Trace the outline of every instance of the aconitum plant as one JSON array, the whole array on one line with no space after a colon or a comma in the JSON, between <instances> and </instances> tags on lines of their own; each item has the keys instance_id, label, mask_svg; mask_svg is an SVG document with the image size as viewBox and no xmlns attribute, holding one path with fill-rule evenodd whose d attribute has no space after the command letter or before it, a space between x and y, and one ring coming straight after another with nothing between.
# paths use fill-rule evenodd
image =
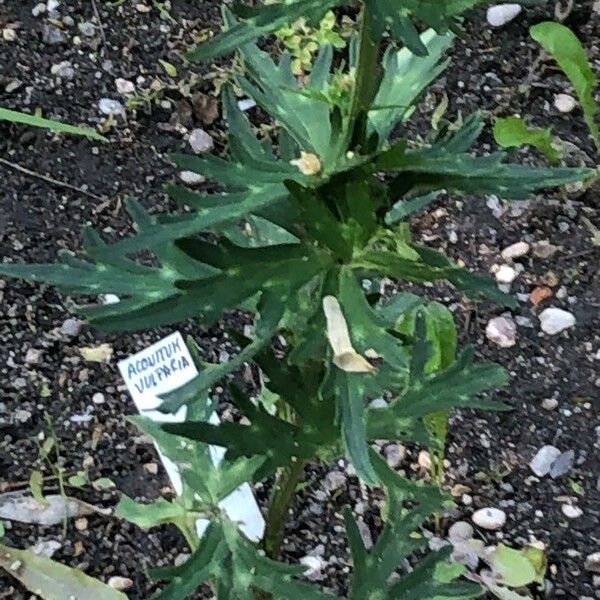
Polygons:
<instances>
[{"instance_id":1,"label":"aconitum plant","mask_svg":"<svg viewBox=\"0 0 600 600\"><path fill-rule=\"evenodd\" d=\"M374 440L397 440L430 448L435 482L440 480L448 412L455 407L503 409L502 404L476 398L480 392L503 385L507 374L496 364L474 364L472 350L457 351L456 329L448 308L405 291L384 295L380 280L421 283L445 280L472 298L486 296L509 307L515 302L488 279L458 266L442 253L412 239L408 218L431 203L441 191L474 195L495 194L506 199L523 199L538 189L563 185L589 177L585 169L544 168L510 164L502 151L483 156L469 153L485 125L479 113L466 118L459 128L441 128L424 147L402 137L401 125L411 116L421 95L449 64L444 55L451 46L460 15L478 0L366 0L359 2L358 33L338 61L331 46L321 47L308 77L295 78L288 53L275 58L253 42L301 17L314 24L343 0L287 0L253 8L239 3L224 12L225 31L188 53L191 60L202 61L237 51L244 67L235 84L270 116L278 134L260 139L229 86L223 89L223 107L230 133L226 156L173 156L174 163L217 183L220 191L207 194L172 185L168 193L188 210L177 215L151 214L131 199L127 206L137 228L134 236L109 244L95 231L84 230L83 255L62 254L59 265L0 264L0 274L53 283L67 293L91 296L112 292L122 299L116 304L79 307L92 325L110 331L141 330L193 319L209 326L229 311L242 310L253 315L254 328L234 332L241 351L226 364L199 364L199 377L164 397L160 410L169 414L187 406L187 421L160 425L141 417L134 419L180 467L185 489L178 499L143 505L124 497L116 512L138 524L173 522L184 532L193 552L185 564L153 573L167 584L157 598L179 600L192 596L205 583L220 600L248 599L313 600L340 598L302 580L303 566L285 564L279 557L286 517L308 463L348 458L365 485L382 488L387 498L382 528L372 548L366 549L350 509L344 514L353 567L346 597L356 600L471 598L481 594L478 585L461 579L461 567L448 562L449 550L430 553L408 573L401 569L407 558L427 544L420 530L448 501L438 487L410 480L393 470L372 447ZM265 514L266 532L259 544L247 539L219 503L243 482L275 481ZM245 420L212 422L211 388L219 381ZM227 376L249 361L259 369L264 387L251 397ZM209 457L209 444L225 448L224 460L215 467ZM194 524L200 516L210 522L202 537L196 534ZM156 258L152 267L135 259L144 250Z\"/></svg>"}]
</instances>

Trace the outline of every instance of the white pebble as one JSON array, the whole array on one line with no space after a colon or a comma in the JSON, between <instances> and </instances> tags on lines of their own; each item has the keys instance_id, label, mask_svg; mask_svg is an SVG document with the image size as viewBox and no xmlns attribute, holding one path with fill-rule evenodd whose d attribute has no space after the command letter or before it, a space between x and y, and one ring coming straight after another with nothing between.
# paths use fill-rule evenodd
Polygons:
<instances>
[{"instance_id":1,"label":"white pebble","mask_svg":"<svg viewBox=\"0 0 600 600\"><path fill-rule=\"evenodd\" d=\"M511 283L515 280L519 273L512 267L508 265L504 264L499 266L499 267L495 273L495 277L498 282L503 284L507 284Z\"/></svg>"},{"instance_id":2,"label":"white pebble","mask_svg":"<svg viewBox=\"0 0 600 600\"><path fill-rule=\"evenodd\" d=\"M506 514L502 510L495 508L491 508L483 508L475 512L472 516L472 520L474 524L483 529L490 530L498 530L502 528L506 522Z\"/></svg>"},{"instance_id":3,"label":"white pebble","mask_svg":"<svg viewBox=\"0 0 600 600\"><path fill-rule=\"evenodd\" d=\"M115 84L117 92L122 95L129 95L135 93L135 85L132 81L121 78L117 78L115 81Z\"/></svg>"},{"instance_id":4,"label":"white pebble","mask_svg":"<svg viewBox=\"0 0 600 600\"><path fill-rule=\"evenodd\" d=\"M35 17L37 17L46 12L47 8L45 3L39 3L33 7L31 11L31 14Z\"/></svg>"},{"instance_id":5,"label":"white pebble","mask_svg":"<svg viewBox=\"0 0 600 600\"><path fill-rule=\"evenodd\" d=\"M114 589L122 591L131 588L133 585L133 581L128 578L117 576L112 576L108 581L108 585Z\"/></svg>"},{"instance_id":6,"label":"white pebble","mask_svg":"<svg viewBox=\"0 0 600 600\"><path fill-rule=\"evenodd\" d=\"M568 94L561 93L554 96L554 105L559 112L564 113L569 113L573 111L577 104L575 98Z\"/></svg>"},{"instance_id":7,"label":"white pebble","mask_svg":"<svg viewBox=\"0 0 600 600\"><path fill-rule=\"evenodd\" d=\"M187 185L193 186L201 184L205 182L206 178L199 174L195 173L191 171L182 171L179 175L181 181Z\"/></svg>"},{"instance_id":8,"label":"white pebble","mask_svg":"<svg viewBox=\"0 0 600 600\"><path fill-rule=\"evenodd\" d=\"M577 506L574 506L570 504L563 504L561 507L562 512L566 517L570 519L574 519L579 517L583 515L582 509Z\"/></svg>"},{"instance_id":9,"label":"white pebble","mask_svg":"<svg viewBox=\"0 0 600 600\"><path fill-rule=\"evenodd\" d=\"M99 296L99 300L101 304L106 305L115 304L121 301L120 300L120 299L117 295L108 293L107 294L103 294Z\"/></svg>"},{"instance_id":10,"label":"white pebble","mask_svg":"<svg viewBox=\"0 0 600 600\"><path fill-rule=\"evenodd\" d=\"M488 8L487 13L487 20L488 24L494 27L501 27L516 18L522 12L522 6L519 4L498 4Z\"/></svg>"},{"instance_id":11,"label":"white pebble","mask_svg":"<svg viewBox=\"0 0 600 600\"><path fill-rule=\"evenodd\" d=\"M501 255L504 260L509 261L521 257L525 255L529 252L530 247L527 242L522 241L513 244L507 247L502 251Z\"/></svg>"},{"instance_id":12,"label":"white pebble","mask_svg":"<svg viewBox=\"0 0 600 600\"><path fill-rule=\"evenodd\" d=\"M62 61L62 62L52 65L50 70L52 75L59 77L63 79L73 79L75 75L75 71L69 61Z\"/></svg>"},{"instance_id":13,"label":"white pebble","mask_svg":"<svg viewBox=\"0 0 600 600\"><path fill-rule=\"evenodd\" d=\"M458 521L452 525L449 529L448 534L448 538L452 541L462 541L467 540L472 538L474 531L472 526L468 522L464 521Z\"/></svg>"},{"instance_id":14,"label":"white pebble","mask_svg":"<svg viewBox=\"0 0 600 600\"><path fill-rule=\"evenodd\" d=\"M119 101L112 99L107 98L103 98L99 101L98 105L100 112L106 115L115 115L124 113L124 107Z\"/></svg>"},{"instance_id":15,"label":"white pebble","mask_svg":"<svg viewBox=\"0 0 600 600\"><path fill-rule=\"evenodd\" d=\"M584 566L586 570L592 572L596 573L600 573L600 550L587 556Z\"/></svg>"},{"instance_id":16,"label":"white pebble","mask_svg":"<svg viewBox=\"0 0 600 600\"><path fill-rule=\"evenodd\" d=\"M307 555L301 558L299 562L306 567L304 574L309 580L314 581L321 579L323 576L322 569L326 566L326 562L320 557Z\"/></svg>"},{"instance_id":17,"label":"white pebble","mask_svg":"<svg viewBox=\"0 0 600 600\"><path fill-rule=\"evenodd\" d=\"M42 356L42 351L38 349L30 348L27 352L25 356L25 363L30 364L40 364Z\"/></svg>"},{"instance_id":18,"label":"white pebble","mask_svg":"<svg viewBox=\"0 0 600 600\"><path fill-rule=\"evenodd\" d=\"M214 142L211 136L205 131L203 129L197 128L192 131L189 137L189 142L191 147L193 151L197 154L205 153L211 151L214 147Z\"/></svg>"},{"instance_id":19,"label":"white pebble","mask_svg":"<svg viewBox=\"0 0 600 600\"><path fill-rule=\"evenodd\" d=\"M242 111L246 111L256 107L256 102L252 99L242 99L238 101L238 108Z\"/></svg>"},{"instance_id":20,"label":"white pebble","mask_svg":"<svg viewBox=\"0 0 600 600\"><path fill-rule=\"evenodd\" d=\"M551 466L561 453L559 449L551 445L546 445L541 448L538 451L531 461L529 465L531 469L537 477L542 477L548 474L550 471Z\"/></svg>"},{"instance_id":21,"label":"white pebble","mask_svg":"<svg viewBox=\"0 0 600 600\"><path fill-rule=\"evenodd\" d=\"M549 335L554 335L572 327L575 326L576 322L575 316L571 313L562 309L554 307L550 307L541 312L539 316L542 331Z\"/></svg>"},{"instance_id":22,"label":"white pebble","mask_svg":"<svg viewBox=\"0 0 600 600\"><path fill-rule=\"evenodd\" d=\"M105 401L105 397L103 393L97 392L92 397L92 402L95 404L103 404Z\"/></svg>"},{"instance_id":23,"label":"white pebble","mask_svg":"<svg viewBox=\"0 0 600 600\"><path fill-rule=\"evenodd\" d=\"M541 406L546 410L551 411L557 408L559 403L557 399L551 398L547 398L542 401Z\"/></svg>"},{"instance_id":24,"label":"white pebble","mask_svg":"<svg viewBox=\"0 0 600 600\"><path fill-rule=\"evenodd\" d=\"M500 347L504 348L513 347L516 343L516 324L511 318L505 317L495 317L488 322L485 332L487 339L494 343Z\"/></svg>"}]
</instances>

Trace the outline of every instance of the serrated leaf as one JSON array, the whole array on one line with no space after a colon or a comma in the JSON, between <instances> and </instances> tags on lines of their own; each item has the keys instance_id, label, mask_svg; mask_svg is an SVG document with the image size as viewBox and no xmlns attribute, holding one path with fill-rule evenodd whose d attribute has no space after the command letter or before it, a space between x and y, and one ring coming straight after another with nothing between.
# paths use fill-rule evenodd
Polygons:
<instances>
[{"instance_id":1,"label":"serrated leaf","mask_svg":"<svg viewBox=\"0 0 600 600\"><path fill-rule=\"evenodd\" d=\"M549 161L556 162L560 159L561 155L554 137L551 128L530 128L522 118L514 116L512 117L500 118L496 119L494 126L494 137L499 146L506 148L519 147L529 145L534 147L544 154Z\"/></svg>"},{"instance_id":2,"label":"serrated leaf","mask_svg":"<svg viewBox=\"0 0 600 600\"><path fill-rule=\"evenodd\" d=\"M542 22L530 28L530 33L532 37L558 64L570 81L578 97L584 112L584 116L599 153L600 151L600 127L597 121L599 106L594 97L594 93L598 83L592 67L584 49L580 41L574 33L566 26L555 22Z\"/></svg>"},{"instance_id":3,"label":"serrated leaf","mask_svg":"<svg viewBox=\"0 0 600 600\"><path fill-rule=\"evenodd\" d=\"M505 163L505 153L496 153L482 157L450 153L434 148L420 151L406 151L402 143L381 154L377 162L378 169L402 173L392 185L392 191L397 186L396 193L403 194L413 189L426 192L444 189L450 191L478 194L496 194L506 199L523 199L538 189L556 187L583 180L593 175L594 170L579 168L550 168L534 167Z\"/></svg>"},{"instance_id":4,"label":"serrated leaf","mask_svg":"<svg viewBox=\"0 0 600 600\"><path fill-rule=\"evenodd\" d=\"M369 113L368 131L377 133L380 146L386 141L397 123L404 121L411 113L416 101L422 93L448 66L448 61L442 61L443 54L452 46L454 35L450 33L439 35L430 29L421 34L420 39L423 45L427 50L427 55L423 57L416 56L407 47L396 51L391 45L385 52L382 63L383 69L383 76L374 102L374 106L388 106L395 105L395 108L377 110Z\"/></svg>"}]
</instances>

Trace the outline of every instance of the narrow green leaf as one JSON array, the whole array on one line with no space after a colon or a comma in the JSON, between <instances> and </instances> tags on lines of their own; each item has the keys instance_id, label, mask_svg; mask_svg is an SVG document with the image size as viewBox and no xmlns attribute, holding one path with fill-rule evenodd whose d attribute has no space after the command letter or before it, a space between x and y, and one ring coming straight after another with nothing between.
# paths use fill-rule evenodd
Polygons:
<instances>
[{"instance_id":1,"label":"narrow green leaf","mask_svg":"<svg viewBox=\"0 0 600 600\"><path fill-rule=\"evenodd\" d=\"M83 136L99 141L107 141L107 139L92 129L85 127L78 127L47 119L41 117L7 109L0 107L0 120L5 120L16 123L47 129L61 133Z\"/></svg>"},{"instance_id":2,"label":"narrow green leaf","mask_svg":"<svg viewBox=\"0 0 600 600\"><path fill-rule=\"evenodd\" d=\"M599 152L600 152L600 127L597 121L599 106L595 99L594 94L598 83L592 67L584 49L579 39L568 27L556 22L542 22L530 28L530 33L532 37L558 64L570 81L578 97L584 112L585 119Z\"/></svg>"},{"instance_id":3,"label":"narrow green leaf","mask_svg":"<svg viewBox=\"0 0 600 600\"><path fill-rule=\"evenodd\" d=\"M87 575L81 571L68 567L57 562L28 550L19 550L0 544L0 568L4 569L6 573L19 581L26 589L45 600L64 600L68 598L95 598L99 600L127 600L127 596L104 583Z\"/></svg>"}]
</instances>

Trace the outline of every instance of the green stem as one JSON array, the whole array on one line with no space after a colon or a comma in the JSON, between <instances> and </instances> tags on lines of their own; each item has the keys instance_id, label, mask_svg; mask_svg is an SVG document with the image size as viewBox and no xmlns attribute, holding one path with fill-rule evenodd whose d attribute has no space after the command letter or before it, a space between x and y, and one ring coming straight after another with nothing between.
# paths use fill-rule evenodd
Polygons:
<instances>
[{"instance_id":1,"label":"green stem","mask_svg":"<svg viewBox=\"0 0 600 600\"><path fill-rule=\"evenodd\" d=\"M355 75L355 82L354 95L350 117L350 129L352 147L364 146L366 142L368 111L372 106L378 90L381 77L381 70L379 62L380 40L373 40L371 24L371 17L368 8L364 5L361 18L358 62Z\"/></svg>"},{"instance_id":2,"label":"green stem","mask_svg":"<svg viewBox=\"0 0 600 600\"><path fill-rule=\"evenodd\" d=\"M283 539L285 522L291 502L295 494L297 485L304 472L306 461L297 460L291 466L280 469L271 498L266 518L266 527L263 544L266 555L270 558L277 559L279 555Z\"/></svg>"}]
</instances>

